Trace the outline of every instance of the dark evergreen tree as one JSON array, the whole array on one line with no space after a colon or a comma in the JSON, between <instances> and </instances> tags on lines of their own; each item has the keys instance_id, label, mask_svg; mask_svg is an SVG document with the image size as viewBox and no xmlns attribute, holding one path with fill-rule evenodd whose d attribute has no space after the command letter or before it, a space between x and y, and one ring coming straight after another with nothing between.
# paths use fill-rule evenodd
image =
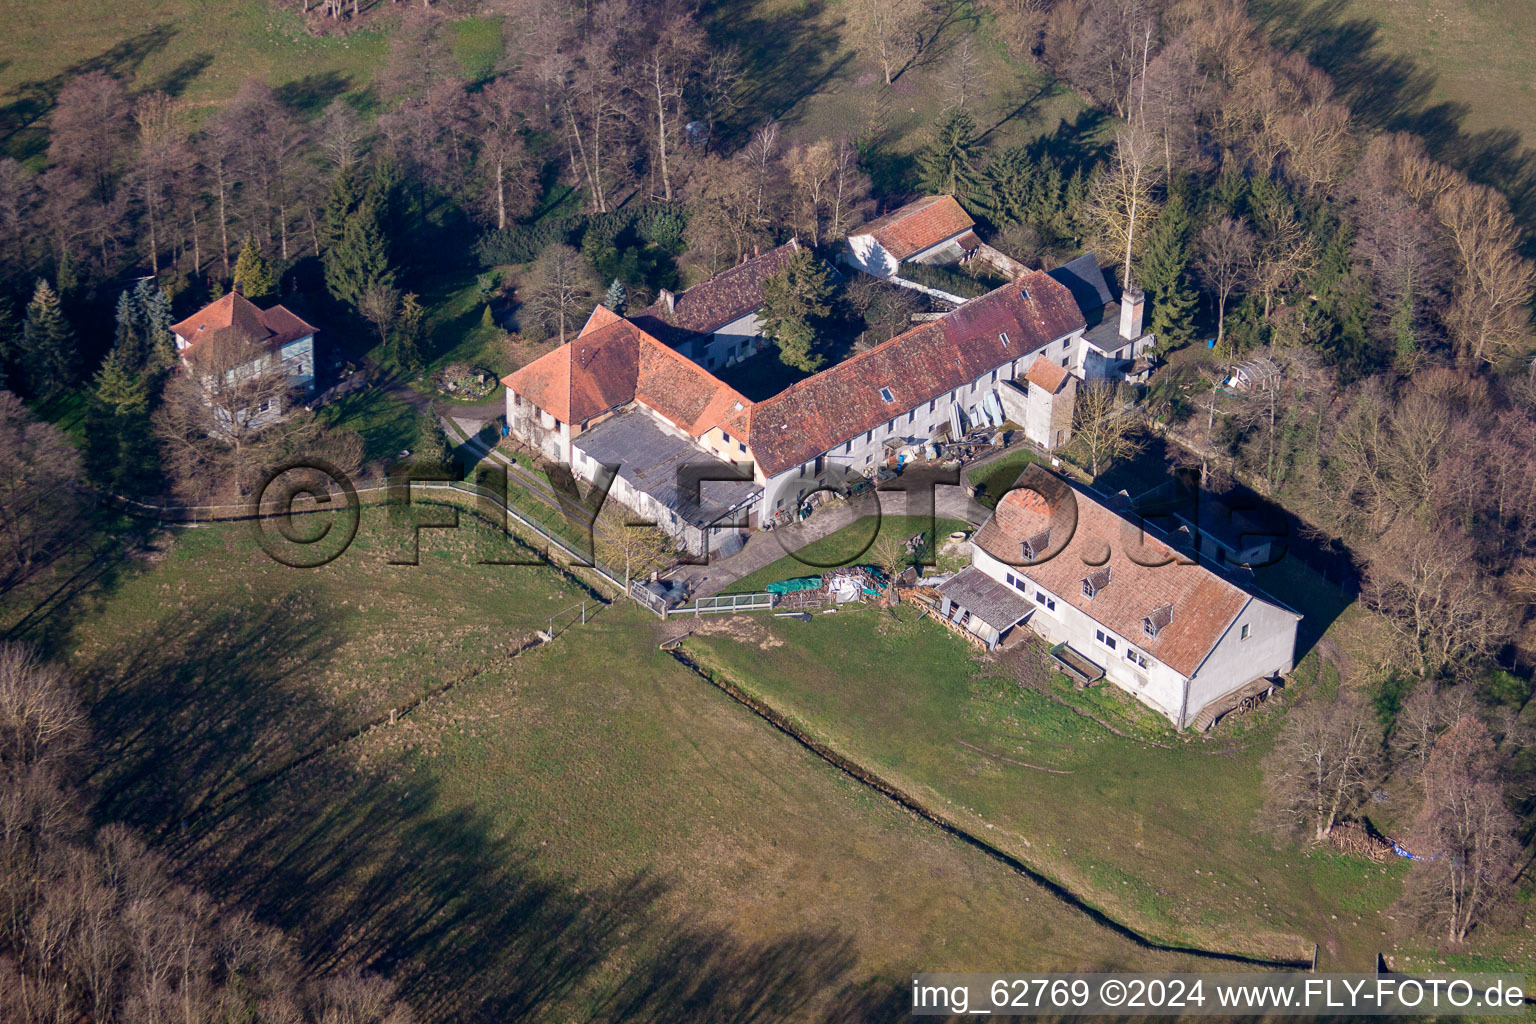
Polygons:
<instances>
[{"instance_id":1,"label":"dark evergreen tree","mask_svg":"<svg viewBox=\"0 0 1536 1024\"><path fill-rule=\"evenodd\" d=\"M1002 150L988 162L973 200L976 207L998 228L1032 222L1038 212L1037 207L1041 190L1041 169L1026 147L1015 146Z\"/></svg>"},{"instance_id":2,"label":"dark evergreen tree","mask_svg":"<svg viewBox=\"0 0 1536 1024\"><path fill-rule=\"evenodd\" d=\"M148 369L166 368L174 362L174 338L171 328L173 317L168 296L148 279L142 279L135 286L121 293L116 307L116 339L114 347L130 373L139 374Z\"/></svg>"},{"instance_id":3,"label":"dark evergreen tree","mask_svg":"<svg viewBox=\"0 0 1536 1024\"><path fill-rule=\"evenodd\" d=\"M970 200L980 188L980 177L977 170L981 148L975 123L969 114L961 109L952 109L937 126L933 138L918 155L917 160L922 188L931 193L952 195L961 200Z\"/></svg>"},{"instance_id":4,"label":"dark evergreen tree","mask_svg":"<svg viewBox=\"0 0 1536 1024\"><path fill-rule=\"evenodd\" d=\"M435 467L452 468L452 455L442 429L433 416L422 416L419 421L417 443L413 461L418 464L423 464Z\"/></svg>"},{"instance_id":5,"label":"dark evergreen tree","mask_svg":"<svg viewBox=\"0 0 1536 1024\"><path fill-rule=\"evenodd\" d=\"M157 467L158 454L149 420L150 402L148 373L134 373L130 367L131 355L115 346L103 362L96 376L86 411L87 444L83 459L92 481L114 493L138 496L153 493L160 477Z\"/></svg>"},{"instance_id":6,"label":"dark evergreen tree","mask_svg":"<svg viewBox=\"0 0 1536 1024\"><path fill-rule=\"evenodd\" d=\"M381 210L378 197L370 193L346 216L338 239L324 254L323 261L327 288L334 298L356 309L366 291L376 286L393 287L395 276L390 266L388 243L380 220Z\"/></svg>"},{"instance_id":7,"label":"dark evergreen tree","mask_svg":"<svg viewBox=\"0 0 1536 1024\"><path fill-rule=\"evenodd\" d=\"M825 364L825 357L815 352L817 327L831 311L830 299L832 291L825 266L809 248L801 247L795 251L783 269L765 281L763 305L759 315L762 333L776 343L781 362L810 373Z\"/></svg>"},{"instance_id":8,"label":"dark evergreen tree","mask_svg":"<svg viewBox=\"0 0 1536 1024\"><path fill-rule=\"evenodd\" d=\"M1139 284L1147 293L1151 311L1150 329L1164 351L1184 345L1194 338L1194 318L1197 299L1189 281L1191 219L1181 190L1171 189L1168 199L1148 233L1139 274Z\"/></svg>"},{"instance_id":9,"label":"dark evergreen tree","mask_svg":"<svg viewBox=\"0 0 1536 1024\"><path fill-rule=\"evenodd\" d=\"M354 169L349 168L339 172L335 177L328 192L323 213L319 227L321 252L328 252L340 242L348 219L363 199L364 190Z\"/></svg>"},{"instance_id":10,"label":"dark evergreen tree","mask_svg":"<svg viewBox=\"0 0 1536 1024\"><path fill-rule=\"evenodd\" d=\"M404 369L411 371L419 370L422 364L421 349L424 320L424 310L416 293L406 293L401 300L391 336L397 363Z\"/></svg>"},{"instance_id":11,"label":"dark evergreen tree","mask_svg":"<svg viewBox=\"0 0 1536 1024\"><path fill-rule=\"evenodd\" d=\"M23 357L26 367L26 375L32 391L38 397L51 397L75 384L78 360L77 342L73 331L63 314L58 296L45 280L40 279L27 310L23 336Z\"/></svg>"}]
</instances>

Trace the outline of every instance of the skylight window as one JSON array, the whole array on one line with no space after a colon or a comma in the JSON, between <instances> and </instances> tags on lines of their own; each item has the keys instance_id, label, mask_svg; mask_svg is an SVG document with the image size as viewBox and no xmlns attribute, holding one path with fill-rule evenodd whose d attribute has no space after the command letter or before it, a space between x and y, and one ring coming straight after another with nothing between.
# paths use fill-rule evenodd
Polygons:
<instances>
[{"instance_id":1,"label":"skylight window","mask_svg":"<svg viewBox=\"0 0 1536 1024\"><path fill-rule=\"evenodd\" d=\"M887 387L880 388L880 396L886 403L890 403L894 402L894 396L891 390Z\"/></svg>"},{"instance_id":2,"label":"skylight window","mask_svg":"<svg viewBox=\"0 0 1536 1024\"><path fill-rule=\"evenodd\" d=\"M999 336L1001 344L1005 347L1009 345L1010 341L1007 332L1001 332Z\"/></svg>"}]
</instances>

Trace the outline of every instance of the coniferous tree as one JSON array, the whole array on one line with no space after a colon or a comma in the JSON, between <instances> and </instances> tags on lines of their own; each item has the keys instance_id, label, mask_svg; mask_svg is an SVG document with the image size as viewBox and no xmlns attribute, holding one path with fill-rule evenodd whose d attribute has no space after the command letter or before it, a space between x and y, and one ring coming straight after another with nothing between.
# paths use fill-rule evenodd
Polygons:
<instances>
[{"instance_id":1,"label":"coniferous tree","mask_svg":"<svg viewBox=\"0 0 1536 1024\"><path fill-rule=\"evenodd\" d=\"M435 419L428 417L421 417L419 424L415 456L415 463L447 468L451 467L452 456L443 431Z\"/></svg>"},{"instance_id":2,"label":"coniferous tree","mask_svg":"<svg viewBox=\"0 0 1536 1024\"><path fill-rule=\"evenodd\" d=\"M974 121L966 111L957 108L950 111L938 125L933 138L917 157L921 186L930 193L948 194L967 200L978 191L980 183L977 167L981 147Z\"/></svg>"},{"instance_id":3,"label":"coniferous tree","mask_svg":"<svg viewBox=\"0 0 1536 1024\"><path fill-rule=\"evenodd\" d=\"M759 318L763 334L777 344L781 362L810 373L825 364L825 357L815 352L816 328L819 321L830 313L831 286L824 266L809 248L796 249L783 269L764 282L763 305Z\"/></svg>"},{"instance_id":4,"label":"coniferous tree","mask_svg":"<svg viewBox=\"0 0 1536 1024\"><path fill-rule=\"evenodd\" d=\"M1140 283L1147 293L1152 315L1150 329L1164 351L1189 343L1194 337L1193 318L1197 300L1188 280L1191 253L1189 240L1193 225L1181 190L1170 189L1169 199L1148 232L1146 246L1142 256Z\"/></svg>"},{"instance_id":5,"label":"coniferous tree","mask_svg":"<svg viewBox=\"0 0 1536 1024\"><path fill-rule=\"evenodd\" d=\"M149 493L157 482L156 450L149 419L150 394L147 374L135 372L130 365L134 356L120 347L114 347L103 362L95 378L86 414L88 444L85 453L85 463L92 480L115 493L133 496Z\"/></svg>"},{"instance_id":6,"label":"coniferous tree","mask_svg":"<svg viewBox=\"0 0 1536 1024\"><path fill-rule=\"evenodd\" d=\"M74 384L78 359L77 342L73 331L63 315L58 296L45 280L39 279L33 298L28 306L23 334L23 348L27 377L34 393L40 397L50 397Z\"/></svg>"},{"instance_id":7,"label":"coniferous tree","mask_svg":"<svg viewBox=\"0 0 1536 1024\"><path fill-rule=\"evenodd\" d=\"M421 344L423 330L424 310L416 293L406 293L401 299L393 328L392 339L394 345L396 361L402 368L413 371L422 367Z\"/></svg>"},{"instance_id":8,"label":"coniferous tree","mask_svg":"<svg viewBox=\"0 0 1536 1024\"><path fill-rule=\"evenodd\" d=\"M163 369L175 362L174 337L170 329L173 319L169 298L164 291L144 278L132 289L121 292L116 309L116 340L114 345L129 372L137 374L148 369Z\"/></svg>"},{"instance_id":9,"label":"coniferous tree","mask_svg":"<svg viewBox=\"0 0 1536 1024\"><path fill-rule=\"evenodd\" d=\"M274 295L277 291L278 279L270 264L255 243L254 237L248 234L233 270L233 283L240 286L243 296L254 301Z\"/></svg>"},{"instance_id":10,"label":"coniferous tree","mask_svg":"<svg viewBox=\"0 0 1536 1024\"><path fill-rule=\"evenodd\" d=\"M622 316L627 307L627 293L622 282L618 278L614 278L608 288L603 304L612 311Z\"/></svg>"},{"instance_id":11,"label":"coniferous tree","mask_svg":"<svg viewBox=\"0 0 1536 1024\"><path fill-rule=\"evenodd\" d=\"M1014 146L1003 150L994 156L988 163L974 198L975 204L997 228L1028 223L1034 213L1039 191L1039 168L1025 147Z\"/></svg>"},{"instance_id":12,"label":"coniferous tree","mask_svg":"<svg viewBox=\"0 0 1536 1024\"><path fill-rule=\"evenodd\" d=\"M327 252L340 242L347 220L363 199L363 190L355 170L349 167L336 175L327 194L325 205L319 226L320 244L323 252Z\"/></svg>"},{"instance_id":13,"label":"coniferous tree","mask_svg":"<svg viewBox=\"0 0 1536 1024\"><path fill-rule=\"evenodd\" d=\"M370 288L393 287L395 275L390 267L388 245L380 219L381 211L378 197L369 194L346 216L338 239L324 254L323 261L327 287L333 297L356 308Z\"/></svg>"}]
</instances>

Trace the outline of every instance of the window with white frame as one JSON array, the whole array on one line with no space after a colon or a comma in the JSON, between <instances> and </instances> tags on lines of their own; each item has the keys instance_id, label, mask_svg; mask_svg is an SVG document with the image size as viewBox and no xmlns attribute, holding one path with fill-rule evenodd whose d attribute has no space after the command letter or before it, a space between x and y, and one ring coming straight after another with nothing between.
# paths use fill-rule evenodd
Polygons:
<instances>
[{"instance_id":1,"label":"window with white frame","mask_svg":"<svg viewBox=\"0 0 1536 1024\"><path fill-rule=\"evenodd\" d=\"M1146 655L1128 646L1124 656L1126 660L1144 669L1149 668L1149 660Z\"/></svg>"},{"instance_id":2,"label":"window with white frame","mask_svg":"<svg viewBox=\"0 0 1536 1024\"><path fill-rule=\"evenodd\" d=\"M1096 640L1108 649L1112 651L1117 649L1117 640L1112 636L1107 634L1102 630L1096 630Z\"/></svg>"},{"instance_id":3,"label":"window with white frame","mask_svg":"<svg viewBox=\"0 0 1536 1024\"><path fill-rule=\"evenodd\" d=\"M1045 608L1049 611L1054 611L1056 606L1054 599L1050 597L1043 591L1037 591L1035 595L1035 599L1037 603Z\"/></svg>"},{"instance_id":4,"label":"window with white frame","mask_svg":"<svg viewBox=\"0 0 1536 1024\"><path fill-rule=\"evenodd\" d=\"M1001 332L999 336L1000 341L1003 346L1008 346L1010 342L1007 332Z\"/></svg>"}]
</instances>

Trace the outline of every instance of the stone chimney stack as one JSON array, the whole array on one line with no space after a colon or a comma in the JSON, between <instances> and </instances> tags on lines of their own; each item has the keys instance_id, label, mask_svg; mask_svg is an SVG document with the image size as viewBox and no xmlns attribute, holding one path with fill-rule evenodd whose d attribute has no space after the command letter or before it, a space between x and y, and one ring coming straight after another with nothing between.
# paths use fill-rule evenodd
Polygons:
<instances>
[{"instance_id":1,"label":"stone chimney stack","mask_svg":"<svg viewBox=\"0 0 1536 1024\"><path fill-rule=\"evenodd\" d=\"M659 297L665 306L669 317L675 314L675 295L671 290L665 289L661 289L659 293Z\"/></svg>"},{"instance_id":2,"label":"stone chimney stack","mask_svg":"<svg viewBox=\"0 0 1536 1024\"><path fill-rule=\"evenodd\" d=\"M1143 335L1143 321L1145 309L1145 293L1132 287L1122 294L1120 313L1120 334L1123 339L1134 341Z\"/></svg>"}]
</instances>

